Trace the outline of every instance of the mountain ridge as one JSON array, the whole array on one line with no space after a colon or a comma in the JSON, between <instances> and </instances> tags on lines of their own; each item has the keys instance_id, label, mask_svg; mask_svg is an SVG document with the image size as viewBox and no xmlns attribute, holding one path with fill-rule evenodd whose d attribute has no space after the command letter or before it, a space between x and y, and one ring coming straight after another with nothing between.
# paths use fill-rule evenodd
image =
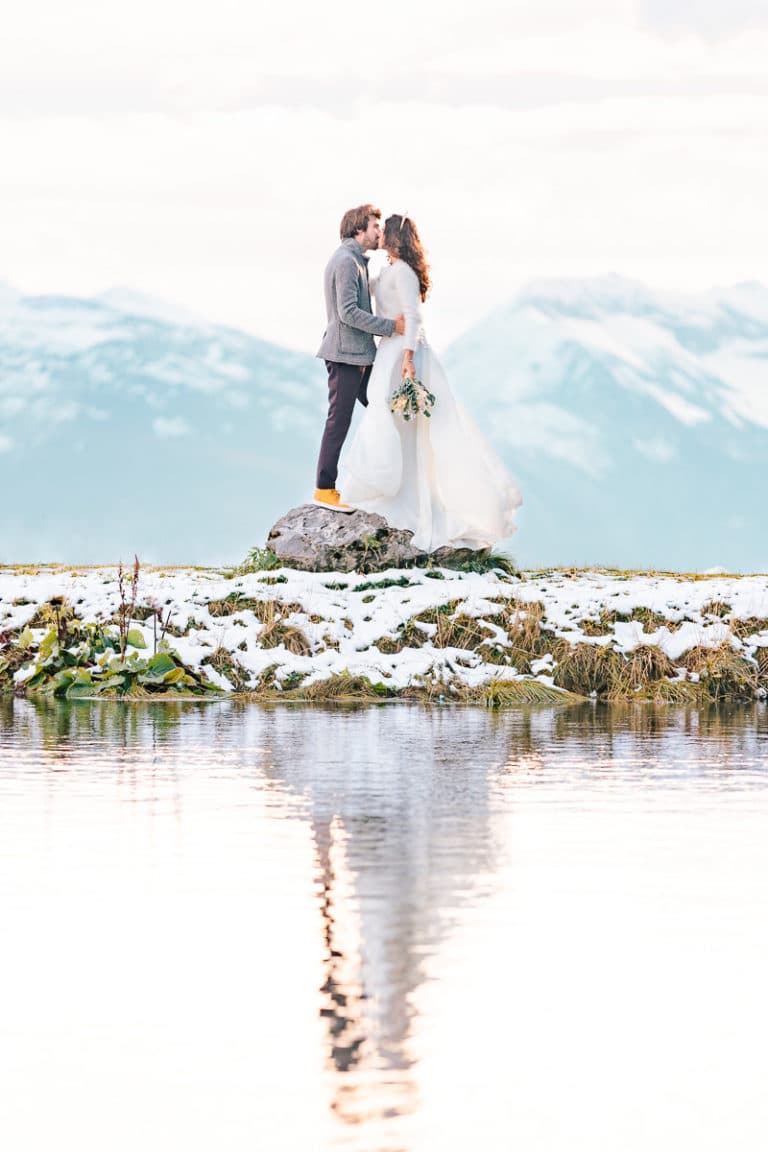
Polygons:
<instances>
[{"instance_id":1,"label":"mountain ridge","mask_svg":"<svg viewBox=\"0 0 768 1152\"><path fill-rule=\"evenodd\" d=\"M760 520L768 489L760 464L768 448L768 288L751 283L694 294L670 294L614 275L586 280L534 280L457 340L441 355L452 383L521 484L525 502L510 549L521 564L601 564L693 570L720 565L736 571L768 569L768 550ZM283 512L310 495L326 403L325 371L320 361L227 326L200 321L175 306L119 287L95 297L21 296L0 284L0 485L11 496L3 510L0 561L40 560L101 561L139 553L146 562L217 563L237 561Z\"/></svg>"}]
</instances>

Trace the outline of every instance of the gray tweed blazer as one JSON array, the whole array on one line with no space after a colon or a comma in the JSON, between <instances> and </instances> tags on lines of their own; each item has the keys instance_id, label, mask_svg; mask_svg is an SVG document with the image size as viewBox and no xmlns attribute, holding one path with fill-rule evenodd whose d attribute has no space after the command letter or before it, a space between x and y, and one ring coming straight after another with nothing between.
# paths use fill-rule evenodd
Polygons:
<instances>
[{"instance_id":1,"label":"gray tweed blazer","mask_svg":"<svg viewBox=\"0 0 768 1152\"><path fill-rule=\"evenodd\" d=\"M394 320L375 316L371 311L371 302L367 264L360 245L354 238L344 240L328 262L324 277L325 297L328 322L317 356L327 361L360 365L372 364L376 350L373 335L390 336L394 333Z\"/></svg>"}]
</instances>

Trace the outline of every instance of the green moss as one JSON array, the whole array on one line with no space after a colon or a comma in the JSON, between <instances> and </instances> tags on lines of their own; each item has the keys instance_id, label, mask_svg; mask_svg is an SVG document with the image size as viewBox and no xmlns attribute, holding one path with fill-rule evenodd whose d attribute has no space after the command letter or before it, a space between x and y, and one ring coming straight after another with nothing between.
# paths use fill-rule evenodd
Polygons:
<instances>
[{"instance_id":1,"label":"green moss","mask_svg":"<svg viewBox=\"0 0 768 1152\"><path fill-rule=\"evenodd\" d=\"M359 584L352 588L352 592L361 592L373 590L381 590L392 587L412 587L417 586L418 582L411 581L407 576L402 576L398 578L386 578L376 581L367 581Z\"/></svg>"}]
</instances>

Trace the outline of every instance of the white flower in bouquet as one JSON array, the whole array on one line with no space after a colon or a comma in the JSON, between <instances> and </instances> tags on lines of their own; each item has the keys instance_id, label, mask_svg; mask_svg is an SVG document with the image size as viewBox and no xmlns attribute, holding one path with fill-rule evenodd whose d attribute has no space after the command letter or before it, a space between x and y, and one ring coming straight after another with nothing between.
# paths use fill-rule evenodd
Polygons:
<instances>
[{"instance_id":1,"label":"white flower in bouquet","mask_svg":"<svg viewBox=\"0 0 768 1152\"><path fill-rule=\"evenodd\" d=\"M421 381L411 377L406 377L397 390L392 394L390 408L391 412L399 414L407 421L421 414L428 418L432 415L430 409L434 406L436 397L425 386Z\"/></svg>"}]
</instances>

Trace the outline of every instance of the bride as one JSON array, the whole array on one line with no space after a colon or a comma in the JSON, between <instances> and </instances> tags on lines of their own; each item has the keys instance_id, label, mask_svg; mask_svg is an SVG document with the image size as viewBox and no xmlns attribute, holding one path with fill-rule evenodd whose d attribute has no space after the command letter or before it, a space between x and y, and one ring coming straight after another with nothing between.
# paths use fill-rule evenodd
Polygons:
<instances>
[{"instance_id":1,"label":"bride","mask_svg":"<svg viewBox=\"0 0 768 1152\"><path fill-rule=\"evenodd\" d=\"M421 306L430 287L430 274L416 227L408 215L392 215L386 220L381 245L387 251L389 263L371 285L378 315L391 318L405 316L405 334L380 339L368 387L369 402L345 458L339 485L344 502L383 516L393 527L412 530L414 547L430 553L442 547L485 549L514 532L514 511L523 501L508 472L453 393L442 368L424 335ZM429 418L422 414L408 421L390 411L390 399L403 379L419 379L436 399Z\"/></svg>"}]
</instances>

